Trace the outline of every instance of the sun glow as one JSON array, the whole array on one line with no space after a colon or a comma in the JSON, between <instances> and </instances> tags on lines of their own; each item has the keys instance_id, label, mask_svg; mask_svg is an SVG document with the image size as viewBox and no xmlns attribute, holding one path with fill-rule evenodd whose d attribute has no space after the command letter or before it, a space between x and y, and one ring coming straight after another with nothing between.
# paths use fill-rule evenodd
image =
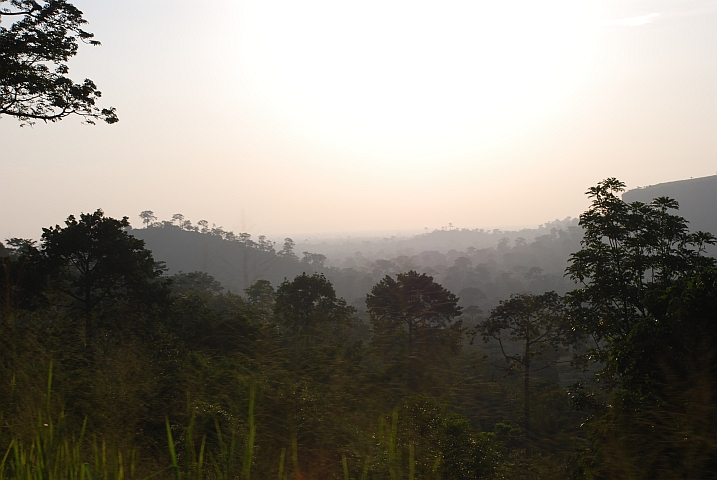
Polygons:
<instances>
[{"instance_id":1,"label":"sun glow","mask_svg":"<svg viewBox=\"0 0 717 480\"><path fill-rule=\"evenodd\" d=\"M291 127L324 142L372 144L383 149L434 149L446 152L446 143L461 144L460 137L475 136L477 131L487 131L548 101L575 58L575 50L589 23L587 3L568 0L487 2L483 1L446 2L372 1L355 2L262 0L245 5L240 64L243 78L270 113L288 123Z\"/></svg>"}]
</instances>

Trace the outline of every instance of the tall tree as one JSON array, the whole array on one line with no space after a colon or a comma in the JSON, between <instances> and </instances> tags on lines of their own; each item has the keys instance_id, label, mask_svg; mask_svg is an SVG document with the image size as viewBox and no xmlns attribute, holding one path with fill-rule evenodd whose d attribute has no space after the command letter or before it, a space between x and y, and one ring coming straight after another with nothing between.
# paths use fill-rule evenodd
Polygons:
<instances>
[{"instance_id":1,"label":"tall tree","mask_svg":"<svg viewBox=\"0 0 717 480\"><path fill-rule=\"evenodd\" d=\"M551 361L536 367L534 362L550 353L557 353L566 348L580 343L581 337L569 324L563 299L554 292L548 292L541 295L520 294L511 296L509 300L501 301L499 306L493 309L488 318L476 326L475 333L480 334L485 342L495 341L499 344L501 352L511 368L517 369L524 379L524 424L526 440L526 456L530 456L532 444L530 410L530 388L531 374L553 366L556 361ZM519 345L517 351L510 348L508 342Z\"/></svg>"},{"instance_id":2,"label":"tall tree","mask_svg":"<svg viewBox=\"0 0 717 480\"><path fill-rule=\"evenodd\" d=\"M459 348L462 329L462 322L456 319L461 313L457 297L425 274L410 271L397 274L395 279L388 275L372 288L366 299L366 303L374 334L373 343L383 352L405 366L406 385L415 391L423 374L419 370L440 359L448 353L455 352Z\"/></svg>"},{"instance_id":3,"label":"tall tree","mask_svg":"<svg viewBox=\"0 0 717 480\"><path fill-rule=\"evenodd\" d=\"M275 253L274 242L267 239L265 235L260 235L258 238L257 247L259 250L273 254Z\"/></svg>"},{"instance_id":4,"label":"tall tree","mask_svg":"<svg viewBox=\"0 0 717 480\"><path fill-rule=\"evenodd\" d=\"M317 253L313 253L305 251L303 253L303 257L300 262L316 269L320 269L324 268L324 265L327 257L325 255Z\"/></svg>"},{"instance_id":5,"label":"tall tree","mask_svg":"<svg viewBox=\"0 0 717 480\"><path fill-rule=\"evenodd\" d=\"M706 245L715 244L715 238L711 233L699 232L690 233L687 220L670 212L679 208L675 200L664 197L654 199L650 204L638 202L626 203L618 195L625 190L625 184L614 178L608 178L588 190L587 195L593 200L590 208L580 216L579 224L584 230L581 250L571 255L567 275L582 286L569 293L568 297L575 309L573 314L574 326L592 337L596 346L588 354L596 361L604 365L599 374L604 385L611 387L619 385L624 378L625 368L631 362L620 354L631 340L634 329L639 328L651 316L646 302L655 288L668 285L675 280L687 277L715 264L715 259L704 255Z\"/></svg>"},{"instance_id":6,"label":"tall tree","mask_svg":"<svg viewBox=\"0 0 717 480\"><path fill-rule=\"evenodd\" d=\"M296 334L310 338L323 336L334 329L343 327L355 312L354 308L347 305L344 299L338 297L330 281L322 274L315 273L310 276L304 273L291 281L286 280L277 288L274 306L274 311L277 321L281 325L291 334Z\"/></svg>"},{"instance_id":7,"label":"tall tree","mask_svg":"<svg viewBox=\"0 0 717 480\"><path fill-rule=\"evenodd\" d=\"M577 407L594 409L587 425L592 437L595 474L604 478L627 476L631 478L709 478L713 476L717 454L717 437L702 427L717 420L715 386L717 382L717 356L713 354L717 333L714 310L717 287L714 258L705 255L705 246L716 243L714 236L704 232L690 232L685 218L670 212L678 208L677 201L664 197L655 199L649 204L638 202L626 203L618 196L626 187L618 180L610 177L587 191L592 206L579 218L585 233L581 250L572 255L567 272L580 286L569 294L572 327L590 336L595 342L586 357L598 366L596 379L611 395L607 402L599 402L583 385L573 389L573 397Z\"/></svg>"},{"instance_id":8,"label":"tall tree","mask_svg":"<svg viewBox=\"0 0 717 480\"><path fill-rule=\"evenodd\" d=\"M127 216L120 220L104 216L103 210L98 210L91 214L81 214L79 220L70 215L63 226L43 228L41 251L46 263L51 286L59 294L58 305L67 308L71 312L79 312L84 319L84 334L86 344L91 344L95 333L95 319L105 319L113 313L115 320L121 322L123 317L138 304L154 303L167 293L161 284L154 281L162 276L163 270L144 246L144 241L127 234L126 227L130 226Z\"/></svg>"},{"instance_id":9,"label":"tall tree","mask_svg":"<svg viewBox=\"0 0 717 480\"><path fill-rule=\"evenodd\" d=\"M179 227L181 228L184 222L184 215L178 213L172 215L172 222L176 222Z\"/></svg>"},{"instance_id":10,"label":"tall tree","mask_svg":"<svg viewBox=\"0 0 717 480\"><path fill-rule=\"evenodd\" d=\"M337 296L331 282L322 275L302 273L291 281L286 280L277 288L274 303L274 319L281 328L282 336L281 362L288 374L283 383L283 408L277 414L287 419L289 430L294 432L303 444L316 445L337 442L335 431L343 429L346 420L351 414L350 405L355 405L358 368L360 360L360 346L348 341L347 332L351 325L355 309ZM341 424L330 427L331 423L323 413L328 411L339 412L344 419ZM256 285L267 294L266 285ZM252 294L259 292L252 288Z\"/></svg>"},{"instance_id":11,"label":"tall tree","mask_svg":"<svg viewBox=\"0 0 717 480\"><path fill-rule=\"evenodd\" d=\"M157 218L154 214L154 212L150 210L146 210L141 212L139 216L142 220L146 228L153 222L157 220Z\"/></svg>"},{"instance_id":12,"label":"tall tree","mask_svg":"<svg viewBox=\"0 0 717 480\"><path fill-rule=\"evenodd\" d=\"M295 243L291 238L288 237L284 239L284 243L281 251L278 252L277 255L288 258L295 259L299 259L293 251Z\"/></svg>"},{"instance_id":13,"label":"tall tree","mask_svg":"<svg viewBox=\"0 0 717 480\"><path fill-rule=\"evenodd\" d=\"M14 21L9 27L0 26L0 115L9 115L17 118L24 124L32 124L38 120L54 122L73 114L83 117L86 123L93 124L98 119L110 124L117 122L118 118L114 108L100 108L95 105L102 94L91 80L86 79L81 83L76 83L66 75L69 71L68 60L77 54L79 42L94 46L100 45L93 34L82 29L88 22L82 17L82 12L66 0L0 0L0 20Z\"/></svg>"},{"instance_id":14,"label":"tall tree","mask_svg":"<svg viewBox=\"0 0 717 480\"><path fill-rule=\"evenodd\" d=\"M268 280L259 280L244 290L247 297L247 304L249 312L253 320L264 324L268 323L271 319L273 313L276 291Z\"/></svg>"}]
</instances>

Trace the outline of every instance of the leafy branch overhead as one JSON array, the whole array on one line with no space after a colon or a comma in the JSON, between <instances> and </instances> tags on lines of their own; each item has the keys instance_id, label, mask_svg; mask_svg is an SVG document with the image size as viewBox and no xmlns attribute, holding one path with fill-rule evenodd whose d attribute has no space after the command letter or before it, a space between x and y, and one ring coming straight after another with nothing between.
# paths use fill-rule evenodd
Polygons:
<instances>
[{"instance_id":1,"label":"leafy branch overhead","mask_svg":"<svg viewBox=\"0 0 717 480\"><path fill-rule=\"evenodd\" d=\"M76 84L68 75L68 60L77 54L80 42L93 46L101 45L92 34L82 28L88 23L82 16L82 12L66 0L0 0L0 116L9 115L18 118L23 124L33 125L37 120L55 122L73 114L83 117L86 123L93 124L99 119L111 125L119 120L114 107L104 108L97 106L97 100L103 95L90 78ZM9 26L2 26L3 19L12 22Z\"/></svg>"}]
</instances>

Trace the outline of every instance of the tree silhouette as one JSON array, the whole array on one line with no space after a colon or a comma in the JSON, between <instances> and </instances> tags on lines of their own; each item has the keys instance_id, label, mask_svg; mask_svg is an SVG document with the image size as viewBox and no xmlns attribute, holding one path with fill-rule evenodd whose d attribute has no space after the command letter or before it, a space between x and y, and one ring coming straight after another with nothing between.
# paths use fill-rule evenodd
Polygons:
<instances>
[{"instance_id":1,"label":"tree silhouette","mask_svg":"<svg viewBox=\"0 0 717 480\"><path fill-rule=\"evenodd\" d=\"M302 258L301 263L305 264L314 268L319 269L324 268L324 264L327 258L324 254L313 253L305 251Z\"/></svg>"},{"instance_id":2,"label":"tree silhouette","mask_svg":"<svg viewBox=\"0 0 717 480\"><path fill-rule=\"evenodd\" d=\"M41 251L46 263L48 275L52 289L60 294L58 306L68 308L70 312L79 312L85 321L84 333L86 345L90 345L94 336L96 317L105 316L114 310L130 309L137 303L158 301L161 293L161 284L152 282L163 274L161 266L154 260L150 251L144 248L144 242L129 235L125 229L129 226L128 217L118 220L108 217L99 209L91 214L81 214L79 220L69 215L64 227L58 226L43 229Z\"/></svg>"},{"instance_id":3,"label":"tree silhouette","mask_svg":"<svg viewBox=\"0 0 717 480\"><path fill-rule=\"evenodd\" d=\"M295 243L291 238L288 237L284 239L284 243L281 251L278 252L277 255L288 258L295 259L299 259L293 251Z\"/></svg>"},{"instance_id":4,"label":"tree silhouette","mask_svg":"<svg viewBox=\"0 0 717 480\"><path fill-rule=\"evenodd\" d=\"M603 364L599 374L604 385L609 387L620 384L625 378L626 368L633 361L624 357L636 329L640 329L646 321L651 322L647 301L655 288L662 288L672 281L693 275L708 267L715 267L715 259L704 255L706 245L715 244L715 236L704 232L690 233L685 218L669 212L678 208L677 201L664 197L655 199L649 204L638 202L626 203L617 195L625 190L625 184L614 178L609 178L588 190L587 195L593 200L589 209L580 216L580 225L585 231L581 250L572 255L566 273L582 286L568 294L575 311L573 316L574 326L592 337L597 345L588 353L594 360Z\"/></svg>"},{"instance_id":5,"label":"tree silhouette","mask_svg":"<svg viewBox=\"0 0 717 480\"><path fill-rule=\"evenodd\" d=\"M372 288L366 299L366 303L374 334L374 344L383 352L394 360L405 365L406 384L411 389L417 389L419 379L422 375L418 368L440 360L447 352L454 352L458 349L462 324L460 320L455 320L461 313L457 297L425 274L410 272L397 274L395 279L388 275Z\"/></svg>"},{"instance_id":6,"label":"tree silhouette","mask_svg":"<svg viewBox=\"0 0 717 480\"><path fill-rule=\"evenodd\" d=\"M172 216L172 222L176 222L179 227L181 228L184 222L184 215L177 213Z\"/></svg>"},{"instance_id":7,"label":"tree silhouette","mask_svg":"<svg viewBox=\"0 0 717 480\"><path fill-rule=\"evenodd\" d=\"M557 352L567 347L580 343L582 337L571 329L567 318L565 305L562 298L554 292L548 292L541 295L520 294L511 296L509 300L501 301L499 306L492 310L488 318L476 326L474 332L481 335L485 342L492 341L498 342L501 352L511 368L515 368L524 376L524 421L526 440L526 456L531 456L530 387L530 374L551 367L556 362L550 362L537 368L534 365L534 360L543 357L548 353ZM513 352L506 350L506 341L520 344L520 350Z\"/></svg>"},{"instance_id":8,"label":"tree silhouette","mask_svg":"<svg viewBox=\"0 0 717 480\"><path fill-rule=\"evenodd\" d=\"M153 222L157 220L157 218L151 210L144 210L146 211L142 211L139 215L141 219L142 219L146 229L146 227L147 227Z\"/></svg>"},{"instance_id":9,"label":"tree silhouette","mask_svg":"<svg viewBox=\"0 0 717 480\"><path fill-rule=\"evenodd\" d=\"M354 307L347 306L345 300L337 297L332 284L324 275L315 273L310 276L304 273L290 282L286 279L276 290L274 312L278 322L289 332L306 337L321 337L333 328L342 326L351 316L355 311Z\"/></svg>"},{"instance_id":10,"label":"tree silhouette","mask_svg":"<svg viewBox=\"0 0 717 480\"><path fill-rule=\"evenodd\" d=\"M82 28L87 22L82 16L82 12L66 0L0 0L0 19L7 17L17 20L8 28L0 26L0 113L18 118L24 124L33 124L37 120L55 122L73 114L81 116L90 125L96 120L102 120L109 124L115 123L119 120L113 107L100 109L95 102L102 96L92 80L86 79L81 83L74 83L67 75L69 69L67 61L78 53L78 41L93 46L101 45L93 35Z\"/></svg>"},{"instance_id":11,"label":"tree silhouette","mask_svg":"<svg viewBox=\"0 0 717 480\"><path fill-rule=\"evenodd\" d=\"M570 390L576 407L593 410L585 426L591 434L600 478L616 478L627 473L631 478L708 478L716 468L717 438L710 426L717 415L715 397L717 358L714 347L717 336L715 313L717 304L716 259L705 255L705 246L715 244L714 235L703 232L690 232L686 219L673 213L679 206L675 200L665 197L656 198L649 203L623 201L620 195L625 189L625 183L610 177L589 189L587 194L592 200L591 207L581 215L579 224L584 230L582 248L571 256L567 273L580 287L567 294L571 307L571 325L594 340L593 347L586 352L585 359L598 367L595 377L599 385L611 394L608 402L599 401L583 382Z\"/></svg>"}]
</instances>

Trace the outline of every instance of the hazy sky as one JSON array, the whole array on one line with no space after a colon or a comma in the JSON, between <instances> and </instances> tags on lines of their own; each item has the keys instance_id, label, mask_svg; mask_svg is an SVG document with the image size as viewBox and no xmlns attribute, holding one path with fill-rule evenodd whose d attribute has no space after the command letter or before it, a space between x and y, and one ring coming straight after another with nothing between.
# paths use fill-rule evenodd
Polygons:
<instances>
[{"instance_id":1,"label":"hazy sky","mask_svg":"<svg viewBox=\"0 0 717 480\"><path fill-rule=\"evenodd\" d=\"M203 218L227 229L271 236L370 231L407 232L452 225L463 228L533 225L578 214L588 206L583 192L602 178L616 176L632 187L713 174L717 171L717 1L556 0L446 1L298 1L76 0L102 47L83 47L70 66L73 79L92 78L104 93L102 106L116 106L121 121L116 125L84 126L79 118L21 128L13 117L0 117L0 240L12 236L38 238L41 227L57 224L69 215L102 208L113 217L127 216L139 227L139 212L150 208L162 220L180 212L195 223Z\"/></svg>"}]
</instances>

